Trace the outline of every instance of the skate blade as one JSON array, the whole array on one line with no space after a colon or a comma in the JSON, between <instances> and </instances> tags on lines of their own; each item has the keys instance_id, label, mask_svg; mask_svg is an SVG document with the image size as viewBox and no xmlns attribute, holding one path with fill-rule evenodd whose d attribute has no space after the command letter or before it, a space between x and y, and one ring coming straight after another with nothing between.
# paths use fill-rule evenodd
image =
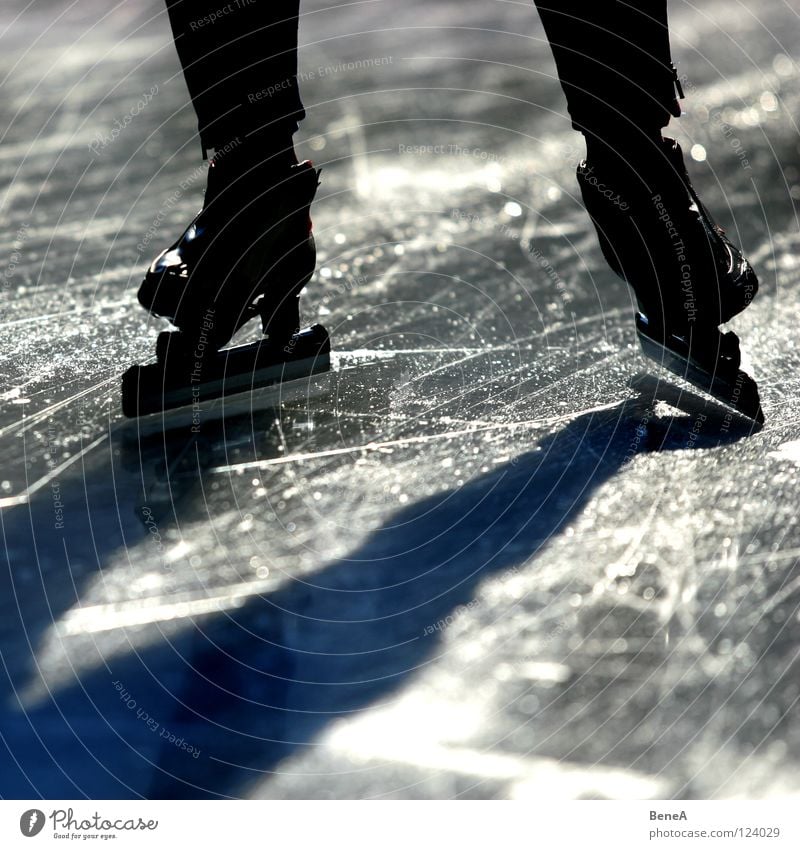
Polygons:
<instances>
[{"instance_id":1,"label":"skate blade","mask_svg":"<svg viewBox=\"0 0 800 849\"><path fill-rule=\"evenodd\" d=\"M637 334L644 355L661 367L706 393L719 402L743 416L760 424L765 423L757 385L748 374L735 367L718 360L712 372L704 368L702 364L689 357L685 348L676 337L675 348L647 334L646 319L640 315L637 319ZM738 338L733 334L728 334L733 338L738 348Z\"/></svg>"},{"instance_id":2,"label":"skate blade","mask_svg":"<svg viewBox=\"0 0 800 849\"><path fill-rule=\"evenodd\" d=\"M285 377L261 386L248 382L247 391L231 392L203 401L199 410L194 400L185 401L179 406L164 408L137 416L129 416L119 425L125 433L134 433L139 437L174 431L200 432L202 425L246 416L250 417L259 412L270 409L277 409L287 404L302 404L330 393L330 372L328 368L315 368L292 380Z\"/></svg>"},{"instance_id":3,"label":"skate blade","mask_svg":"<svg viewBox=\"0 0 800 849\"><path fill-rule=\"evenodd\" d=\"M281 399L288 390L302 390L310 376L330 371L330 348L326 331L318 325L295 334L291 343L277 353L264 342L258 342L217 352L200 380L195 378L189 365L181 361L178 368L166 361L144 366L134 366L126 371L122 380L122 412L129 418L155 417L162 420L166 411L181 410L190 412L188 420L197 425L208 415L228 415L253 404L253 398L242 394L271 387L276 388L275 396ZM170 418L177 421L181 416L172 413ZM287 387L290 382L298 386ZM276 356L283 358L276 363Z\"/></svg>"}]
</instances>

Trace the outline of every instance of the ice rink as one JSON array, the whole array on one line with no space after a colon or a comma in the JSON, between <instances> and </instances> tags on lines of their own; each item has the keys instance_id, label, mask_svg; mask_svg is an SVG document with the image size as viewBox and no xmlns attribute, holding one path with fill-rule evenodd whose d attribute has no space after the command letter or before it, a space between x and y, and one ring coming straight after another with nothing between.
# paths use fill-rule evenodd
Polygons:
<instances>
[{"instance_id":1,"label":"ice rink","mask_svg":"<svg viewBox=\"0 0 800 849\"><path fill-rule=\"evenodd\" d=\"M686 115L671 128L689 154L695 187L760 273L760 297L734 324L760 389L767 424L760 430L655 370L635 347L630 294L605 265L573 179L583 146L571 127L538 16L530 2L360 0L342 5L303 0L301 82L307 112L297 151L324 169L314 216L320 268L304 299L305 318L329 328L335 354L332 372L297 385L241 396L224 418L205 414L200 435L124 422L118 383L127 366L150 359L161 323L140 309L135 294L150 258L176 237L201 203L205 178L195 123L161 2L5 1L0 12L0 153L3 241L0 305L0 519L1 797L90 798L757 798L800 793L800 526L800 344L800 133L800 16L789 1L671 3L674 57L684 81Z\"/></svg>"}]
</instances>

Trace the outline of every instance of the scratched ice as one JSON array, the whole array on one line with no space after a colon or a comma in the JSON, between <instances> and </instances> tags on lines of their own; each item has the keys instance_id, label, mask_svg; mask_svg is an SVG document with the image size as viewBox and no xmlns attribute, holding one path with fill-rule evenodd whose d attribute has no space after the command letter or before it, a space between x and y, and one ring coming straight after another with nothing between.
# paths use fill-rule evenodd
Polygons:
<instances>
[{"instance_id":1,"label":"scratched ice","mask_svg":"<svg viewBox=\"0 0 800 849\"><path fill-rule=\"evenodd\" d=\"M305 4L302 35L308 111L299 151L325 168L315 218L321 268L305 299L306 318L325 322L336 348L334 371L287 391L244 397L223 421L206 415L199 439L123 425L117 396L120 371L149 357L159 327L136 306L135 293L145 263L198 206L203 182L191 116L160 3L69 5L55 1L31 7L3 38L2 167L7 238L0 305L2 570L2 796L511 797L518 798L766 796L799 791L798 531L798 246L798 21L786 3L761 3L757 11L674 8L675 51L689 97L679 133L703 196L761 271L762 295L736 323L762 391L768 424L757 433L648 369L634 348L629 295L605 267L574 188L579 139L570 131L540 25L531 6L503 3ZM116 137L91 148L152 86L159 93ZM3 28L23 3L4 4Z\"/></svg>"}]
</instances>

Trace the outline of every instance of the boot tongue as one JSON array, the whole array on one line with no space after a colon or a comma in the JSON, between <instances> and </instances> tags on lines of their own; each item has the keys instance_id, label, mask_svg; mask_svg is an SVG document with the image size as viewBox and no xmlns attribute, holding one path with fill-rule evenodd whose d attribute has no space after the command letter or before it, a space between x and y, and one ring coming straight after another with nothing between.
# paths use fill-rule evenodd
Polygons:
<instances>
[{"instance_id":1,"label":"boot tongue","mask_svg":"<svg viewBox=\"0 0 800 849\"><path fill-rule=\"evenodd\" d=\"M691 213L699 213L690 187L691 185L680 145L673 139L665 138L662 150L662 156L658 167L651 178L654 183L655 191L662 195L666 203L674 205L676 213L681 209Z\"/></svg>"},{"instance_id":2,"label":"boot tongue","mask_svg":"<svg viewBox=\"0 0 800 849\"><path fill-rule=\"evenodd\" d=\"M204 201L204 209L224 215L230 212L236 212L253 202L259 202L267 196L273 188L283 182L291 171L292 163L286 159L266 158L259 155L257 151L235 151L212 159L209 165L206 191Z\"/></svg>"},{"instance_id":3,"label":"boot tongue","mask_svg":"<svg viewBox=\"0 0 800 849\"><path fill-rule=\"evenodd\" d=\"M687 184L687 177L680 146L675 140L667 138L643 140L640 145L593 146L588 155L588 162L606 182L617 187L621 193L641 198L645 194L651 197L658 195L668 204L688 207L690 202Z\"/></svg>"}]
</instances>

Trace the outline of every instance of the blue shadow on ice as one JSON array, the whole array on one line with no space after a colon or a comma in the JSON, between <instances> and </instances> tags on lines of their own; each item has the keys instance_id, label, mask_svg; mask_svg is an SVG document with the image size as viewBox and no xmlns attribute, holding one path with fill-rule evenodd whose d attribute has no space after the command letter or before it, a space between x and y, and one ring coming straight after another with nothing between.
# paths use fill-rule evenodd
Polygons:
<instances>
[{"instance_id":1,"label":"blue shadow on ice","mask_svg":"<svg viewBox=\"0 0 800 849\"><path fill-rule=\"evenodd\" d=\"M430 628L473 599L479 581L532 560L582 509L597 487L619 472L634 445L639 452L686 449L688 438L698 450L737 440L751 432L750 424L737 420L720 436L724 412L689 395L667 397L670 386L643 383L639 395L610 410L581 415L507 463L458 487L402 508L347 557L329 563L306 583L296 581L269 595L251 597L240 609L201 617L172 637L162 634L143 651L120 652L111 663L57 691L27 713L14 706L14 695L34 673L32 653L48 624L75 603L79 589L66 590L62 598L19 602L16 623L5 622L4 656L17 651L17 663L6 663L0 790L2 797L181 798L241 796L289 757L310 747L333 720L364 710L395 693L440 652L439 632ZM656 396L676 404L700 403L695 417L659 418L651 415ZM5 516L5 536L19 536L41 505ZM124 542L110 533L97 557L100 564ZM125 703L147 695L146 717ZM689 437L699 408L707 425ZM193 500L185 497L177 509L191 513ZM113 680L123 682L124 700Z\"/></svg>"}]
</instances>

